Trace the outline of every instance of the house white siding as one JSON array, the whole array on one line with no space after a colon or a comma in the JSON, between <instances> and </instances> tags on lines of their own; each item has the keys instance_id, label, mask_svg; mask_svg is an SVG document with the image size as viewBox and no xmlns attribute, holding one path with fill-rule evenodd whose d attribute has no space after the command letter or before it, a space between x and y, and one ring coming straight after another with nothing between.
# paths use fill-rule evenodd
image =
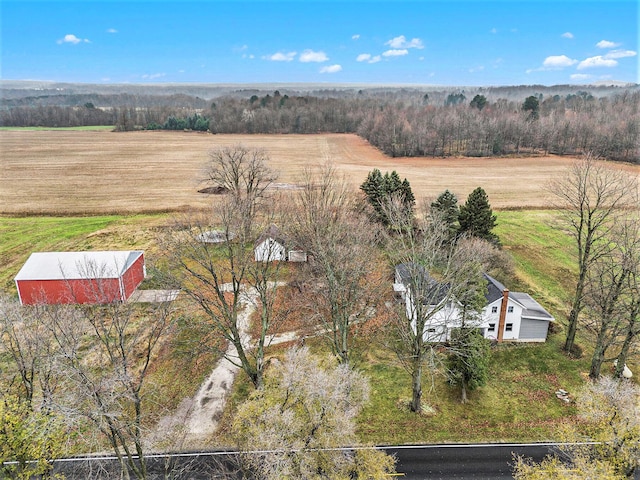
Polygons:
<instances>
[{"instance_id":1,"label":"house white siding","mask_svg":"<svg viewBox=\"0 0 640 480\"><path fill-rule=\"evenodd\" d=\"M505 341L544 342L548 331L549 322L555 321L553 317L528 294L519 292L509 292L502 284L487 276L490 288L486 298L488 302L475 326L481 330L485 338L496 340L501 337ZM415 276L418 269L404 265L399 265L396 269L393 287L394 291L401 297L405 304L407 318L410 319L414 333L417 328L417 318L422 314L430 317L425 321L423 336L426 341L443 342L450 340L451 329L460 327L461 323L459 304L454 300L445 305L424 305L420 308L415 308L410 282L402 278L410 273ZM500 336L500 316L505 295L507 295L503 328ZM434 315L430 315L435 309L439 309Z\"/></svg>"},{"instance_id":2,"label":"house white siding","mask_svg":"<svg viewBox=\"0 0 640 480\"><path fill-rule=\"evenodd\" d=\"M285 246L269 236L261 242L255 247L254 252L255 262L284 261L287 259Z\"/></svg>"}]
</instances>

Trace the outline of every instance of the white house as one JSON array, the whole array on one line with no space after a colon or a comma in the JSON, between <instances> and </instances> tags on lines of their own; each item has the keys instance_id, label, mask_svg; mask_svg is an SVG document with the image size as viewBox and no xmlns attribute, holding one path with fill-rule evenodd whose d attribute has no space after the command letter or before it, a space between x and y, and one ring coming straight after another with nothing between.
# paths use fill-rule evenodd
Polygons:
<instances>
[{"instance_id":1,"label":"white house","mask_svg":"<svg viewBox=\"0 0 640 480\"><path fill-rule=\"evenodd\" d=\"M481 330L485 338L499 341L532 342L545 342L550 322L555 322L554 317L549 313L527 293L511 292L491 276L484 274L487 285L486 299L487 303L475 326ZM450 337L450 330L460 325L461 305L455 299L449 298L447 285L435 281L423 267L411 263L396 265L395 274L394 291L400 294L405 303L407 316L412 319L414 327L418 310L414 304L415 291L427 292L421 295L424 311L438 310L425 326L424 337L430 341L447 341Z\"/></svg>"},{"instance_id":2,"label":"white house","mask_svg":"<svg viewBox=\"0 0 640 480\"><path fill-rule=\"evenodd\" d=\"M297 247L293 246L291 242L286 237L282 235L277 226L272 224L258 239L255 243L254 248L254 257L256 262L280 261L299 262L307 262L307 255L305 251Z\"/></svg>"}]
</instances>

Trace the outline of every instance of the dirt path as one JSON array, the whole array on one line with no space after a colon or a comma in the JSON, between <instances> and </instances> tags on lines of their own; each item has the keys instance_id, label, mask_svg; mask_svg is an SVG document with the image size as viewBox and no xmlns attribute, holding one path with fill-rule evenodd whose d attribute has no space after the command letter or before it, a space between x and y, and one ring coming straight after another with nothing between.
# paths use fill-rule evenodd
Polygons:
<instances>
[{"instance_id":1,"label":"dirt path","mask_svg":"<svg viewBox=\"0 0 640 480\"><path fill-rule=\"evenodd\" d=\"M154 448L166 447L167 442L172 447L193 448L209 446L206 441L216 432L236 375L239 371L237 351L234 345L230 344L227 349L224 356L217 364L201 386L194 398L184 399L174 414L166 417L160 421L156 430L150 437L150 442ZM243 346L248 347L252 341L249 332L250 318L257 306L257 292L252 288L243 291L240 297L241 310L238 316L238 324ZM274 344L295 339L290 332L281 338L273 337L269 343ZM276 286L283 286L285 282L278 282ZM230 285L225 286L230 289Z\"/></svg>"}]
</instances>

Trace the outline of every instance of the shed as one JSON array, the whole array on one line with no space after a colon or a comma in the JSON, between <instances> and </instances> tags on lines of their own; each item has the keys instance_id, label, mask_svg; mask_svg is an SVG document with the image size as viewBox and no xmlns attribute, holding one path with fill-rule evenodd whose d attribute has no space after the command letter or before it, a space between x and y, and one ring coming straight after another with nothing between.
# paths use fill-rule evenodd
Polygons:
<instances>
[{"instance_id":1,"label":"shed","mask_svg":"<svg viewBox=\"0 0 640 480\"><path fill-rule=\"evenodd\" d=\"M22 305L47 304L100 304L118 301L125 301L129 298L146 276L143 251L88 251L84 252L38 252L32 253L14 279Z\"/></svg>"},{"instance_id":2,"label":"shed","mask_svg":"<svg viewBox=\"0 0 640 480\"><path fill-rule=\"evenodd\" d=\"M277 226L272 224L256 241L254 247L254 256L256 262L280 261L299 262L307 262L307 254L305 250L292 244L291 240L284 236L280 231Z\"/></svg>"}]
</instances>

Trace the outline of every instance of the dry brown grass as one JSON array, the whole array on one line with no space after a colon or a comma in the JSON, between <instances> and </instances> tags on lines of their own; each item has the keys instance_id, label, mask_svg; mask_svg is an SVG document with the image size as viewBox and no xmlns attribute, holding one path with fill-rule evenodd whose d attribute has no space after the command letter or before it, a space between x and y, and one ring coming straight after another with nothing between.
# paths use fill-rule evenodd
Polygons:
<instances>
[{"instance_id":1,"label":"dry brown grass","mask_svg":"<svg viewBox=\"0 0 640 480\"><path fill-rule=\"evenodd\" d=\"M493 208L534 208L550 206L550 195L543 190L549 179L559 176L573 159L562 157L493 158L389 158L357 136L340 134L298 135L214 135L183 132L138 132L118 133L106 131L0 131L2 166L0 173L0 213L8 215L38 214L53 215L151 212L183 210L192 207L208 207L212 197L197 192L203 185L197 181L210 149L240 143L250 148L265 148L271 159L272 167L280 172L280 182L293 183L298 181L305 166L316 166L332 161L356 189L374 167L383 171L397 170L401 177L409 179L418 200L436 196L447 188L456 194L462 203L475 187L481 186L487 191ZM624 166L639 173L640 167Z\"/></svg>"}]
</instances>

